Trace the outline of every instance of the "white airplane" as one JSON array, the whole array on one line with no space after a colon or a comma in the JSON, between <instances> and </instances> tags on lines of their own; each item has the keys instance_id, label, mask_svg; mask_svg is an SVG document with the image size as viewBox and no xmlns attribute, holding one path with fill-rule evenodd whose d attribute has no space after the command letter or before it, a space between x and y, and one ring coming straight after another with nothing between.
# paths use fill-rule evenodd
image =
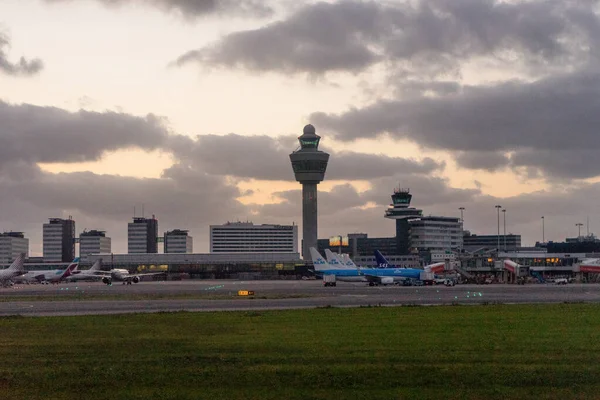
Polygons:
<instances>
[{"instance_id":1,"label":"white airplane","mask_svg":"<svg viewBox=\"0 0 600 400\"><path fill-rule=\"evenodd\" d=\"M17 277L16 279L21 280L28 282L51 283L57 283L71 275L72 272L78 267L79 261L79 257L76 257L65 269L49 270L38 270L30 271L24 274Z\"/></svg>"},{"instance_id":2,"label":"white airplane","mask_svg":"<svg viewBox=\"0 0 600 400\"><path fill-rule=\"evenodd\" d=\"M13 262L9 267L0 271L0 282L2 286L12 286L13 282L12 280L22 274L23 274L24 270L23 265L25 257L25 253L21 253Z\"/></svg>"},{"instance_id":3,"label":"white airplane","mask_svg":"<svg viewBox=\"0 0 600 400\"><path fill-rule=\"evenodd\" d=\"M107 285L111 285L113 281L118 281L123 282L123 284L131 285L132 283L136 283L140 282L140 278L144 276L149 276L163 274L165 272L144 273L138 274L130 274L127 269L113 269L109 272L104 272L104 275L101 281Z\"/></svg>"},{"instance_id":4,"label":"white airplane","mask_svg":"<svg viewBox=\"0 0 600 400\"><path fill-rule=\"evenodd\" d=\"M87 270L79 270L76 268L66 279L67 282L79 281L90 280L101 280L109 272L101 270L102 262L102 258L100 258Z\"/></svg>"}]
</instances>

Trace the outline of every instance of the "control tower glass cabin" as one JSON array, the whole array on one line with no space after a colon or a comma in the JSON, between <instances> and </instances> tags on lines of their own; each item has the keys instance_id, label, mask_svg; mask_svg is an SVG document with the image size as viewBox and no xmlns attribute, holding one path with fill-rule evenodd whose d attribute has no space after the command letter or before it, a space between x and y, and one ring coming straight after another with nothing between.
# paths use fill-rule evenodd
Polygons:
<instances>
[{"instance_id":1,"label":"control tower glass cabin","mask_svg":"<svg viewBox=\"0 0 600 400\"><path fill-rule=\"evenodd\" d=\"M289 155L296 180L302 184L303 241L302 242L302 255L305 260L310 260L310 255L309 248L313 247L317 248L317 239L318 235L317 226L317 184L321 182L324 178L329 158L329 154L318 150L320 138L316 133L314 126L309 124L304 127L302 136L298 137L300 148Z\"/></svg>"}]
</instances>

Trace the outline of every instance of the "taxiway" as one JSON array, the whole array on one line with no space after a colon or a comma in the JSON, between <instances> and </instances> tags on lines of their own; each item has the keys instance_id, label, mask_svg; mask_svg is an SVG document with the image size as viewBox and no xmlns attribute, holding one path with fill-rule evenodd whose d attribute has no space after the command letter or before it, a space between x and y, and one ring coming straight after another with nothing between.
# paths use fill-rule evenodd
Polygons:
<instances>
[{"instance_id":1,"label":"taxiway","mask_svg":"<svg viewBox=\"0 0 600 400\"><path fill-rule=\"evenodd\" d=\"M89 283L66 283L55 285L19 285L9 289L0 289L0 315L24 315L28 316L105 314L147 312L208 311L282 309L324 307L328 306L341 307L418 305L541 303L584 302L600 303L600 284L543 285L458 285L453 287L437 286L408 287L396 286L386 286L370 287L362 283L340 283L335 287L323 287L321 281L270 281L188 280L184 281L150 281L132 285L119 285L107 286L99 282ZM252 297L241 297L237 295L239 290L251 290L256 294Z\"/></svg>"}]
</instances>

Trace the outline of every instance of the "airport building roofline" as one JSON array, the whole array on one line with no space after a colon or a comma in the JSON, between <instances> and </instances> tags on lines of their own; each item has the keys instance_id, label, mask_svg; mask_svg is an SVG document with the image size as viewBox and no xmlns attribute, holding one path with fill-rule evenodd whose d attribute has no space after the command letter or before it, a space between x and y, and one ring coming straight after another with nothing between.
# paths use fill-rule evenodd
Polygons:
<instances>
[{"instance_id":1,"label":"airport building roofline","mask_svg":"<svg viewBox=\"0 0 600 400\"><path fill-rule=\"evenodd\" d=\"M226 263L258 263L262 262L287 263L294 262L303 263L304 261L300 259L299 253L270 253L151 253L129 254L91 254L83 257L84 261L93 262L102 257L104 264L116 263L123 264L203 264Z\"/></svg>"}]
</instances>

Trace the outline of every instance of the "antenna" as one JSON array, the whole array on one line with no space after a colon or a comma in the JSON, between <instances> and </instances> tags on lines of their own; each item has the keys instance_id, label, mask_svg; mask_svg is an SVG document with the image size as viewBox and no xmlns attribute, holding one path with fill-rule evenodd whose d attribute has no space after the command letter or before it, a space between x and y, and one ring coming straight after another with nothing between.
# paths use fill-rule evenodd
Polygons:
<instances>
[{"instance_id":1,"label":"antenna","mask_svg":"<svg viewBox=\"0 0 600 400\"><path fill-rule=\"evenodd\" d=\"M144 205L142 202L142 217L144 217Z\"/></svg>"},{"instance_id":2,"label":"antenna","mask_svg":"<svg viewBox=\"0 0 600 400\"><path fill-rule=\"evenodd\" d=\"M134 204L133 209L134 211L133 214L134 219L136 216L136 207Z\"/></svg>"}]
</instances>

